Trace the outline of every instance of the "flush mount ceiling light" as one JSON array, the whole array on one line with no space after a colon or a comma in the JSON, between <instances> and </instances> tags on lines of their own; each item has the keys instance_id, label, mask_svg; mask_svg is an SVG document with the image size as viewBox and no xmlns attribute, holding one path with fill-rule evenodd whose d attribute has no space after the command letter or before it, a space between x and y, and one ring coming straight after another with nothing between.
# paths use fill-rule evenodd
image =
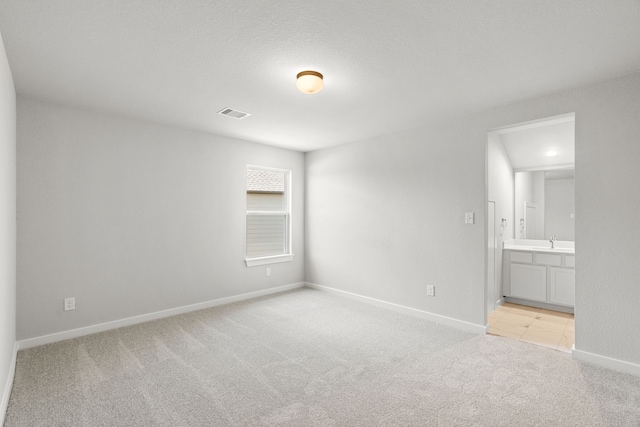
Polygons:
<instances>
[{"instance_id":1,"label":"flush mount ceiling light","mask_svg":"<svg viewBox=\"0 0 640 427\"><path fill-rule=\"evenodd\" d=\"M557 151L554 150L550 150L546 152L546 156L550 157L554 157L558 154Z\"/></svg>"},{"instance_id":2,"label":"flush mount ceiling light","mask_svg":"<svg viewBox=\"0 0 640 427\"><path fill-rule=\"evenodd\" d=\"M324 86L323 80L323 76L321 73L314 71L303 71L297 74L296 88L302 92L308 94L314 94L322 90Z\"/></svg>"}]
</instances>

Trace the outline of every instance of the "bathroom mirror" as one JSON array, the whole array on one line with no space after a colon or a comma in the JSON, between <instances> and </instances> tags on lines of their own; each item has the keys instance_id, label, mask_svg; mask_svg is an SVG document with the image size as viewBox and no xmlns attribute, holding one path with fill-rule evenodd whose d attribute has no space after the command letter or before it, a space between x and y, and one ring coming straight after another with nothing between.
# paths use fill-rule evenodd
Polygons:
<instances>
[{"instance_id":1,"label":"bathroom mirror","mask_svg":"<svg viewBox=\"0 0 640 427\"><path fill-rule=\"evenodd\" d=\"M515 218L515 239L521 239L548 240L553 235L557 240L570 241L575 241L575 175L573 166L559 169L523 171L515 173L515 180L514 210Z\"/></svg>"},{"instance_id":2,"label":"bathroom mirror","mask_svg":"<svg viewBox=\"0 0 640 427\"><path fill-rule=\"evenodd\" d=\"M501 144L505 159L501 164L511 168L512 173L513 239L548 240L552 235L558 240L575 241L574 213L575 197L575 114L567 114L555 117L508 127L492 133L490 137L497 144L499 153ZM504 192L507 186L499 191Z\"/></svg>"}]
</instances>

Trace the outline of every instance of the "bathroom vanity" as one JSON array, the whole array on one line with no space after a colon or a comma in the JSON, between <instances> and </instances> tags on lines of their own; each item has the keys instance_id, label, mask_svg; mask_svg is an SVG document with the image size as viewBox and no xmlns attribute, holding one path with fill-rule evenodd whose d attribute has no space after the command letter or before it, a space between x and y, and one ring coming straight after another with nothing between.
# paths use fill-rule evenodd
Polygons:
<instances>
[{"instance_id":1,"label":"bathroom vanity","mask_svg":"<svg viewBox=\"0 0 640 427\"><path fill-rule=\"evenodd\" d=\"M573 312L575 301L575 247L574 242L556 241L552 249L551 242L543 240L510 240L504 242L502 280L503 278L503 294L506 301L568 312Z\"/></svg>"}]
</instances>

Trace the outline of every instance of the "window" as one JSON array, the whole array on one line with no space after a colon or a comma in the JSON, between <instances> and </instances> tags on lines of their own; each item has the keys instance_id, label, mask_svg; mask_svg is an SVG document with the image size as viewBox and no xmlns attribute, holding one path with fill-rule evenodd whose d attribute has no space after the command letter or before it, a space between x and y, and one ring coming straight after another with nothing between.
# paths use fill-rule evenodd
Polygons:
<instances>
[{"instance_id":1,"label":"window","mask_svg":"<svg viewBox=\"0 0 640 427\"><path fill-rule=\"evenodd\" d=\"M293 257L291 253L290 182L290 171L256 166L247 166L246 201L246 263L248 267L279 262L291 261Z\"/></svg>"}]
</instances>

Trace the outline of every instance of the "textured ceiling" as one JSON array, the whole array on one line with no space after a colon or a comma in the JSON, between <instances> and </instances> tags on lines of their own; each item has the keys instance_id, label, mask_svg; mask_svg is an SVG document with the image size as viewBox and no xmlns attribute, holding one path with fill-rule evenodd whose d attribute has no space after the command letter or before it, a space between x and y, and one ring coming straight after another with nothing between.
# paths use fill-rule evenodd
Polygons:
<instances>
[{"instance_id":1,"label":"textured ceiling","mask_svg":"<svg viewBox=\"0 0 640 427\"><path fill-rule=\"evenodd\" d=\"M405 0L397 3L386 0L315 1L304 0L238 1L186 0L0 0L0 27L18 93L26 96L295 149L308 151L465 114L546 93L640 71L640 1L636 0ZM295 87L295 74L310 68L325 74L325 90L315 95L300 94ZM241 121L215 114L226 106L252 114Z\"/></svg>"}]
</instances>

